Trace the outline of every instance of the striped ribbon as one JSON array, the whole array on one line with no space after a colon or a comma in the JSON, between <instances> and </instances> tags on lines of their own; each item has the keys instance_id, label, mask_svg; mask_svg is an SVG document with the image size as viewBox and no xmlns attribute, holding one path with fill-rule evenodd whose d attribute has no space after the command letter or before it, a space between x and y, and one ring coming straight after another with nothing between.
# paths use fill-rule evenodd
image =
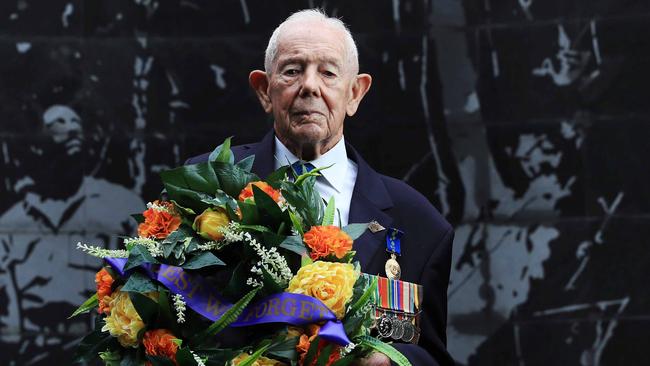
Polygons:
<instances>
[{"instance_id":1,"label":"striped ribbon","mask_svg":"<svg viewBox=\"0 0 650 366\"><path fill-rule=\"evenodd\" d=\"M423 289L421 285L399 280L394 280L383 277L364 274L371 280L376 276L378 279L377 286L373 297L375 305L381 308L412 314L417 313L420 308L420 304L422 297L422 293Z\"/></svg>"}]
</instances>

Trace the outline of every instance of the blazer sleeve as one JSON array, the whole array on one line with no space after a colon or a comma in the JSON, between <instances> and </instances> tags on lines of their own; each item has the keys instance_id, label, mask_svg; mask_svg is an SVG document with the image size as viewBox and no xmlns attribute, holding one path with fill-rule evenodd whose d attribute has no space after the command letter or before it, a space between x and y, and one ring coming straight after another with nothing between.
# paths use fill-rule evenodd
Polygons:
<instances>
[{"instance_id":1,"label":"blazer sleeve","mask_svg":"<svg viewBox=\"0 0 650 366\"><path fill-rule=\"evenodd\" d=\"M421 335L418 345L401 343L392 344L396 349L406 356L413 366L453 366L455 363L446 349L447 290L451 265L452 245L454 234L453 229L449 228L437 245L426 265L420 279L420 284L424 286L425 300L422 305L422 311L420 318Z\"/></svg>"}]
</instances>

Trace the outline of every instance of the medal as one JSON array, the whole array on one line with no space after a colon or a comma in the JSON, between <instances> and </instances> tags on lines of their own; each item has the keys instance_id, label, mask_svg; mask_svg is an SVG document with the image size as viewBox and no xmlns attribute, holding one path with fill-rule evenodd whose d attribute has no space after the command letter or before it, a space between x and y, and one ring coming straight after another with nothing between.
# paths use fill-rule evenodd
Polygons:
<instances>
[{"instance_id":1,"label":"medal","mask_svg":"<svg viewBox=\"0 0 650 366\"><path fill-rule=\"evenodd\" d=\"M397 260L397 256L401 255L401 239L400 239L404 232L394 228L389 228L386 234L386 250L390 253L391 257L386 261L385 266L385 272L387 277L392 280L399 280L401 273L401 268Z\"/></svg>"},{"instance_id":2,"label":"medal","mask_svg":"<svg viewBox=\"0 0 650 366\"><path fill-rule=\"evenodd\" d=\"M400 278L401 274L401 268L398 262L397 262L395 253L391 253L391 258L388 259L385 264L385 270L386 276L390 279L394 280L398 280Z\"/></svg>"},{"instance_id":3,"label":"medal","mask_svg":"<svg viewBox=\"0 0 650 366\"><path fill-rule=\"evenodd\" d=\"M373 328L377 336L383 339L417 344L420 333L419 327L420 301L422 297L422 286L414 283L377 276L362 274L370 281L374 281L373 278L377 277L377 285L372 294L373 302Z\"/></svg>"},{"instance_id":4,"label":"medal","mask_svg":"<svg viewBox=\"0 0 650 366\"><path fill-rule=\"evenodd\" d=\"M409 320L408 318L403 320L403 327L404 331L401 340L408 343L412 341L414 337L415 333L415 329L410 319Z\"/></svg>"},{"instance_id":5,"label":"medal","mask_svg":"<svg viewBox=\"0 0 650 366\"><path fill-rule=\"evenodd\" d=\"M379 335L383 338L389 338L392 332L392 324L391 319L387 317L385 313L383 313L381 317L378 321L377 324L377 329L379 333Z\"/></svg>"},{"instance_id":6,"label":"medal","mask_svg":"<svg viewBox=\"0 0 650 366\"><path fill-rule=\"evenodd\" d=\"M390 337L395 340L400 340L404 334L404 327L402 321L396 317L395 317L391 319L392 331Z\"/></svg>"}]
</instances>

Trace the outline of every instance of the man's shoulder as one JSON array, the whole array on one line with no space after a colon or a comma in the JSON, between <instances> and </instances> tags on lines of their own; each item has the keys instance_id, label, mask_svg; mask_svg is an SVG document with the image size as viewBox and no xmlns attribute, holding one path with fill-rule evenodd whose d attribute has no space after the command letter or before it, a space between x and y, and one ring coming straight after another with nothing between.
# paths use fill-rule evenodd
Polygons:
<instances>
[{"instance_id":1,"label":"man's shoulder","mask_svg":"<svg viewBox=\"0 0 650 366\"><path fill-rule=\"evenodd\" d=\"M246 144L232 146L231 149L234 155L236 162L252 154L255 147L260 143L252 143ZM185 161L185 165L198 163L207 162L211 153L212 152L208 152L190 158Z\"/></svg>"},{"instance_id":2,"label":"man's shoulder","mask_svg":"<svg viewBox=\"0 0 650 366\"><path fill-rule=\"evenodd\" d=\"M446 232L451 229L451 225L447 221L443 215L439 212L427 198L407 183L403 181L383 174L379 174L391 198L396 209L403 212L410 217L417 218L421 222L435 223L437 228Z\"/></svg>"}]
</instances>

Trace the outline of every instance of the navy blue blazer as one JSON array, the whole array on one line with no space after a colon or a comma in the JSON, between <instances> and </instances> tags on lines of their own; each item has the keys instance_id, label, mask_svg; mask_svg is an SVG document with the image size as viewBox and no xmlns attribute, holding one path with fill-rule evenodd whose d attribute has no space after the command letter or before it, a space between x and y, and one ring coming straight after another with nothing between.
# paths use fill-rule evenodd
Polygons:
<instances>
[{"instance_id":1,"label":"navy blue blazer","mask_svg":"<svg viewBox=\"0 0 650 366\"><path fill-rule=\"evenodd\" d=\"M418 345L399 343L392 344L408 358L414 366L438 365L442 366L455 365L446 348L447 289L448 285L454 232L450 225L425 197L404 182L378 173L367 164L353 147L348 144L346 148L350 159L358 164L358 172L350 206L349 223L365 223L374 220L386 228L394 227L403 231L401 250L402 254L398 260L402 268L401 280L423 285L424 295L421 318L421 336ZM360 262L362 271L366 273L384 275L384 265L389 256L385 249L385 231L374 233L368 231L355 241L356 259ZM252 171L263 179L274 170L274 134L272 130L258 143L232 147L236 162L250 155L255 155ZM207 161L209 153L187 159L186 165Z\"/></svg>"}]
</instances>

